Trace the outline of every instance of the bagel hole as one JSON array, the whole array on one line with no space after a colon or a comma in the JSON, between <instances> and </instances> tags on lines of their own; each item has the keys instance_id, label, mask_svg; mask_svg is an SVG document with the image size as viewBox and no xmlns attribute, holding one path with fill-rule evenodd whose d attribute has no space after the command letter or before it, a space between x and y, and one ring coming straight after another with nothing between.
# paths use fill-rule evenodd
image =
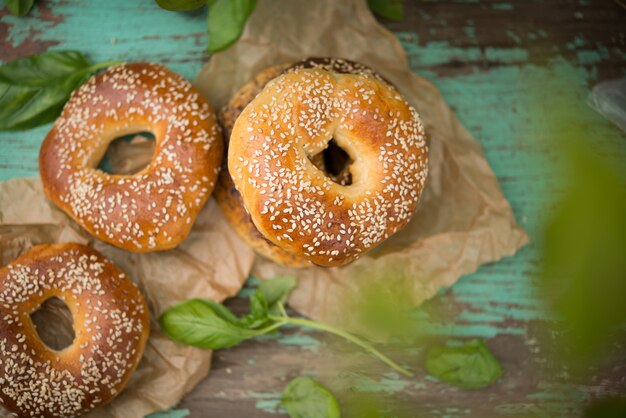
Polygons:
<instances>
[{"instance_id":1,"label":"bagel hole","mask_svg":"<svg viewBox=\"0 0 626 418\"><path fill-rule=\"evenodd\" d=\"M150 132L144 131L118 137L111 141L104 155L97 168L106 173L120 175L132 175L141 171L147 167L152 159L155 147L155 136Z\"/></svg>"},{"instance_id":2,"label":"bagel hole","mask_svg":"<svg viewBox=\"0 0 626 418\"><path fill-rule=\"evenodd\" d=\"M75 338L75 333L73 325L73 317L69 308L64 301L57 297L51 297L43 302L30 316L39 337L45 345L54 350L60 351L70 346L73 342Z\"/></svg>"},{"instance_id":3,"label":"bagel hole","mask_svg":"<svg viewBox=\"0 0 626 418\"><path fill-rule=\"evenodd\" d=\"M310 158L317 168L324 172L325 175L335 182L342 185L352 185L352 176L349 168L353 161L347 152L341 148L333 137L329 142L327 148Z\"/></svg>"}]
</instances>

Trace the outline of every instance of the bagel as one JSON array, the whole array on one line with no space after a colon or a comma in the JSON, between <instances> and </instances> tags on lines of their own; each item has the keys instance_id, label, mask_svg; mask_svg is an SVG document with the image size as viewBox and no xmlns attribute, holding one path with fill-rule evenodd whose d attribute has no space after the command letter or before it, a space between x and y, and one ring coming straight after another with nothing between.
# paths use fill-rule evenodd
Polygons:
<instances>
[{"instance_id":1,"label":"bagel","mask_svg":"<svg viewBox=\"0 0 626 418\"><path fill-rule=\"evenodd\" d=\"M270 69L264 78L280 73L264 84L255 79L256 89L246 85L220 113L229 143L228 154L228 172L223 171L216 191L218 201L239 233L260 253L280 263L299 267L304 265L339 266L353 261L378 245L405 225L414 213L427 176L427 152L423 128L417 113L389 82L367 67L345 60L315 57L282 69ZM337 174L325 172L317 158L333 141L345 151L354 163Z\"/></svg>"},{"instance_id":2,"label":"bagel","mask_svg":"<svg viewBox=\"0 0 626 418\"><path fill-rule=\"evenodd\" d=\"M288 253L265 238L256 228L252 222L243 204L241 197L234 184L228 171L227 161L224 161L214 192L215 199L238 234L257 252L282 264L295 267L304 267L311 264L305 259ZM225 141L227 144L236 119L243 110L270 80L278 76L290 66L282 65L268 68L260 73L251 81L239 90L235 97L220 111L219 118L224 134Z\"/></svg>"},{"instance_id":3,"label":"bagel","mask_svg":"<svg viewBox=\"0 0 626 418\"><path fill-rule=\"evenodd\" d=\"M140 360L149 334L149 317L146 302L134 283L119 269L95 250L78 244L38 245L0 270L0 402L7 410L20 417L76 417L107 403L122 391ZM63 300L73 315L75 337L71 345L59 351L50 348L40 339L30 315L48 299L56 296Z\"/></svg>"},{"instance_id":4,"label":"bagel","mask_svg":"<svg viewBox=\"0 0 626 418\"><path fill-rule=\"evenodd\" d=\"M189 82L160 65L145 63L133 63L115 66L92 78L74 92L41 147L39 159L40 173L45 193L48 198L95 237L128 251L146 252L170 249L178 245L188 234L198 213L212 192L220 166L223 152L221 132L212 108ZM155 150L151 162L145 169L133 175L117 175L104 173L96 168L111 142L118 137L147 130L155 135Z\"/></svg>"}]
</instances>

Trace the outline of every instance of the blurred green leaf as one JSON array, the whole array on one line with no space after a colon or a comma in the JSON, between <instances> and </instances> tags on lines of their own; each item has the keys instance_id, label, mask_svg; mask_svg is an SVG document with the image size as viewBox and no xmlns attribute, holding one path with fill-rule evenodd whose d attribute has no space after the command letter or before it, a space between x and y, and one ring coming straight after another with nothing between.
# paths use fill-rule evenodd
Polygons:
<instances>
[{"instance_id":1,"label":"blurred green leaf","mask_svg":"<svg viewBox=\"0 0 626 418\"><path fill-rule=\"evenodd\" d=\"M290 418L340 418L341 414L339 404L334 396L324 387L313 379L304 376L300 376L291 381L285 389L283 394L282 403L288 413Z\"/></svg>"},{"instance_id":2,"label":"blurred green leaf","mask_svg":"<svg viewBox=\"0 0 626 418\"><path fill-rule=\"evenodd\" d=\"M469 389L476 389L488 386L496 381L502 375L502 368L499 362L492 354L482 340L474 339L459 347L437 346L431 348L427 354L425 367L429 373L440 380L459 387Z\"/></svg>"},{"instance_id":3,"label":"blurred green leaf","mask_svg":"<svg viewBox=\"0 0 626 418\"><path fill-rule=\"evenodd\" d=\"M601 399L595 400L585 409L584 415L583 413L584 418L622 418L626 417L626 398L622 397L609 397Z\"/></svg>"},{"instance_id":4,"label":"blurred green leaf","mask_svg":"<svg viewBox=\"0 0 626 418\"><path fill-rule=\"evenodd\" d=\"M374 392L358 393L354 389L341 393L342 404L344 413L342 415L343 418L416 418L433 416L425 411L421 410L413 402L410 406L405 400L386 392Z\"/></svg>"},{"instance_id":5,"label":"blurred green leaf","mask_svg":"<svg viewBox=\"0 0 626 418\"><path fill-rule=\"evenodd\" d=\"M295 277L288 276L290 277L280 277L262 281L257 290L258 294L262 294L267 304L267 307L270 312L274 311L278 304L286 304L289 295L296 285L296 281Z\"/></svg>"},{"instance_id":6,"label":"blurred green leaf","mask_svg":"<svg viewBox=\"0 0 626 418\"><path fill-rule=\"evenodd\" d=\"M226 49L236 41L241 35L246 23L256 4L256 0L209 0L208 23L208 52L213 53Z\"/></svg>"},{"instance_id":7,"label":"blurred green leaf","mask_svg":"<svg viewBox=\"0 0 626 418\"><path fill-rule=\"evenodd\" d=\"M375 13L385 18L398 21L404 19L404 0L368 0L368 4L371 10Z\"/></svg>"},{"instance_id":8,"label":"blurred green leaf","mask_svg":"<svg viewBox=\"0 0 626 418\"><path fill-rule=\"evenodd\" d=\"M203 6L207 3L207 0L155 0L158 5L162 8L166 10L173 11L189 11L197 9Z\"/></svg>"},{"instance_id":9,"label":"blurred green leaf","mask_svg":"<svg viewBox=\"0 0 626 418\"><path fill-rule=\"evenodd\" d=\"M345 310L343 314L358 331L377 340L386 341L392 338L396 338L405 340L410 337L416 337L417 330L412 314L415 308L411 298L410 281L403 277L403 273L396 273L391 268L382 273L362 273L367 275L351 292L345 305Z\"/></svg>"},{"instance_id":10,"label":"blurred green leaf","mask_svg":"<svg viewBox=\"0 0 626 418\"><path fill-rule=\"evenodd\" d=\"M606 160L593 153L594 145L571 141L562 143L561 149L566 155L569 166L566 189L547 223L544 240L544 253L541 285L542 293L568 328L566 344L572 357L568 359L572 365L587 366L607 345L616 329L626 322L626 304L623 299L626 292L626 180L623 172Z\"/></svg>"},{"instance_id":11,"label":"blurred green leaf","mask_svg":"<svg viewBox=\"0 0 626 418\"><path fill-rule=\"evenodd\" d=\"M14 15L22 17L27 15L31 9L34 3L34 0L5 0L8 11Z\"/></svg>"}]
</instances>

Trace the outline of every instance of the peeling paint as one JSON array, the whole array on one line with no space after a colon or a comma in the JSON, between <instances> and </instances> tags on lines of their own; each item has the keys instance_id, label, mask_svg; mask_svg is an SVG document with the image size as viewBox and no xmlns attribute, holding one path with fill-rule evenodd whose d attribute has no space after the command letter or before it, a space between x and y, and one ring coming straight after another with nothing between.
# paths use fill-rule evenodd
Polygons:
<instances>
[{"instance_id":1,"label":"peeling paint","mask_svg":"<svg viewBox=\"0 0 626 418\"><path fill-rule=\"evenodd\" d=\"M249 392L248 396L256 400L255 405L256 408L270 414L286 414L286 410L282 407L281 403L282 393L271 393Z\"/></svg>"}]
</instances>

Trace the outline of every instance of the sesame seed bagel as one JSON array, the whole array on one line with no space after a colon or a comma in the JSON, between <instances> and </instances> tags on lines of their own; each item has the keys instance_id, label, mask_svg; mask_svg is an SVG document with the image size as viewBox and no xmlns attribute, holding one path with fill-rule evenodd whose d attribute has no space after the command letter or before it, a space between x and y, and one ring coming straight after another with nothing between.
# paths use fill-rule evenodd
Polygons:
<instances>
[{"instance_id":1,"label":"sesame seed bagel","mask_svg":"<svg viewBox=\"0 0 626 418\"><path fill-rule=\"evenodd\" d=\"M314 68L321 68L332 72L344 74L358 74L376 78L381 81L391 84L371 68L356 62L339 58L329 57L311 57L292 64L272 66L262 71L252 80L243 86L219 112L219 120L223 129L225 142L227 145L235 122L243 110L262 90L269 81L285 72L291 72L303 69ZM287 252L267 239L258 231L245 208L240 194L237 190L228 171L227 161L224 161L214 193L216 200L239 235L258 253L274 261L287 266L300 268L310 266L311 262L301 256ZM351 175L349 167L345 167L335 174L325 173L335 182L345 184L351 181ZM321 170L325 169L325 164L322 153L308 157L314 165Z\"/></svg>"},{"instance_id":2,"label":"sesame seed bagel","mask_svg":"<svg viewBox=\"0 0 626 418\"><path fill-rule=\"evenodd\" d=\"M311 264L304 258L291 254L277 246L267 239L257 230L244 206L240 194L237 190L228 171L227 162L224 161L214 192L215 199L236 231L255 251L264 256L282 264L294 267L304 267ZM236 119L245 107L249 104L270 80L280 75L288 66L282 65L268 68L259 73L255 78L241 88L228 104L220 110L219 118L224 134L226 145Z\"/></svg>"},{"instance_id":3,"label":"sesame seed bagel","mask_svg":"<svg viewBox=\"0 0 626 418\"><path fill-rule=\"evenodd\" d=\"M123 389L140 360L149 334L148 308L142 295L132 281L118 268L93 249L79 244L56 244L36 246L0 270L0 402L7 410L20 417L73 417L81 415L112 400ZM40 339L30 315L50 297L58 297L66 304L73 316L75 337L71 345L59 351L50 348Z\"/></svg>"},{"instance_id":4,"label":"sesame seed bagel","mask_svg":"<svg viewBox=\"0 0 626 418\"><path fill-rule=\"evenodd\" d=\"M405 225L414 213L427 176L427 153L422 124L417 113L391 84L369 74L346 74L317 67L289 70L267 83L263 89L243 110L234 123L228 148L228 167L232 180L253 223L262 236L287 253L321 266L338 266L351 262L378 245ZM350 167L351 184L343 185L336 182L312 162L310 158L325 150L332 138L354 161Z\"/></svg>"},{"instance_id":5,"label":"sesame seed bagel","mask_svg":"<svg viewBox=\"0 0 626 418\"><path fill-rule=\"evenodd\" d=\"M129 251L146 252L169 249L177 246L188 234L198 213L212 192L223 154L223 142L213 109L189 82L160 65L145 63L134 63L115 66L92 78L73 93L60 116L42 144L39 161L44 190L48 198L97 238ZM155 135L155 148L152 160L145 169L133 175L117 175L104 173L96 168L111 142L118 137L147 130Z\"/></svg>"}]
</instances>

